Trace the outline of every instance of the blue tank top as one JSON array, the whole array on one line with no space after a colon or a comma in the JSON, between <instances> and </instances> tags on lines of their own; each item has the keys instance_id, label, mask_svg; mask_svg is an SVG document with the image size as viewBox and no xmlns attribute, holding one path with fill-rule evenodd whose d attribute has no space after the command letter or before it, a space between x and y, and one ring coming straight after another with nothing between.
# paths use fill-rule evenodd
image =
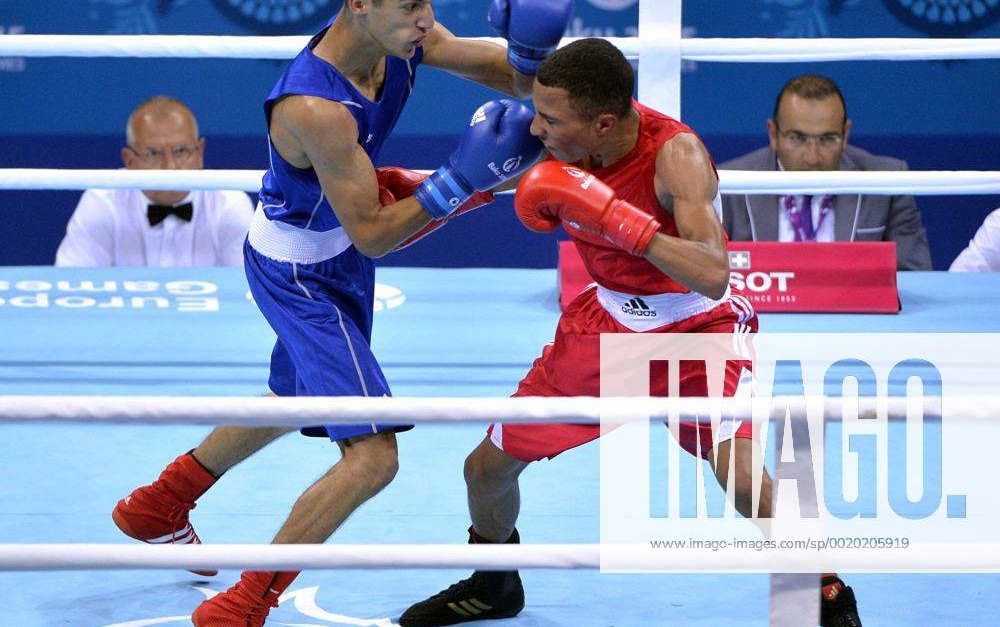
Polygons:
<instances>
[{"instance_id":1,"label":"blue tank top","mask_svg":"<svg viewBox=\"0 0 1000 627\"><path fill-rule=\"evenodd\" d=\"M308 95L339 102L347 107L356 120L359 135L356 140L373 161L399 117L413 87L416 69L422 58L424 48L418 47L413 58L408 60L386 56L385 78L379 99L373 102L363 95L333 65L313 54L313 49L327 31L329 26L313 37L308 45L290 63L264 103L265 115L269 131L271 111L280 98L290 95ZM315 231L327 231L341 226L323 192L315 170L298 168L285 161L272 145L268 133L269 167L264 176L259 194L262 210L269 219Z\"/></svg>"}]
</instances>

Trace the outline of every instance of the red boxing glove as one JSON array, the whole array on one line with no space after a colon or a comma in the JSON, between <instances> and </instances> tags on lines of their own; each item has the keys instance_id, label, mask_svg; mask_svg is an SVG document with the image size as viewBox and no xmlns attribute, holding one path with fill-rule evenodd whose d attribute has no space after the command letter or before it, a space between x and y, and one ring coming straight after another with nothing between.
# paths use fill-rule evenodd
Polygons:
<instances>
[{"instance_id":1,"label":"red boxing glove","mask_svg":"<svg viewBox=\"0 0 1000 627\"><path fill-rule=\"evenodd\" d=\"M379 201L382 206L392 204L404 198L410 197L420 185L429 175L404 168L392 166L376 168L376 175L379 186ZM445 224L452 218L490 203L495 198L492 191L475 193L453 213L443 220L434 220L398 245L393 250L400 250L419 240Z\"/></svg>"},{"instance_id":2,"label":"red boxing glove","mask_svg":"<svg viewBox=\"0 0 1000 627\"><path fill-rule=\"evenodd\" d=\"M616 199L614 190L591 174L576 167L555 161L545 161L536 165L525 174L518 186L515 198L515 209L519 218L529 229L542 232L551 232L561 223L569 229L595 234L631 254L639 256L643 254L661 225L654 217L624 200Z\"/></svg>"},{"instance_id":3,"label":"red boxing glove","mask_svg":"<svg viewBox=\"0 0 1000 627\"><path fill-rule=\"evenodd\" d=\"M413 195L414 192L428 175L400 167L389 166L376 168L376 175L380 189L385 188L393 197L396 201Z\"/></svg>"},{"instance_id":4,"label":"red boxing glove","mask_svg":"<svg viewBox=\"0 0 1000 627\"><path fill-rule=\"evenodd\" d=\"M380 205L384 207L393 204L397 201L394 195L389 189L385 187L380 184L378 189L379 195L379 201Z\"/></svg>"}]
</instances>

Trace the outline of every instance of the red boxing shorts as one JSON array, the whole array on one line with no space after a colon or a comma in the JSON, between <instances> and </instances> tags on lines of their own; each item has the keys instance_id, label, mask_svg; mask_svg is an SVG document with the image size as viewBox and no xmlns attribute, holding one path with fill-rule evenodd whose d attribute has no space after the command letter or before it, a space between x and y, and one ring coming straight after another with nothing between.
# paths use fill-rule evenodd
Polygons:
<instances>
[{"instance_id":1,"label":"red boxing shorts","mask_svg":"<svg viewBox=\"0 0 1000 627\"><path fill-rule=\"evenodd\" d=\"M605 333L626 333L635 332L615 319L599 301L596 288L591 287L580 294L561 316L554 342L546 346L512 396L600 396L600 334ZM496 423L487 428L491 441L507 454L525 462L549 458L598 438L602 426L598 424L508 424ZM645 332L652 333L756 333L758 321L750 303L736 295L704 311ZM684 422L679 425L679 444L694 456L700 441L700 454L705 459L717 443L734 438L752 438L751 423L722 420L718 434L713 434L711 423ZM698 367L692 362L681 362L679 388L681 396L708 396L705 366ZM742 378L747 385L751 362L727 361L723 393L726 397L735 395ZM665 383L666 363L651 361L651 396L667 396ZM657 377L657 363L663 363L662 377Z\"/></svg>"}]
</instances>

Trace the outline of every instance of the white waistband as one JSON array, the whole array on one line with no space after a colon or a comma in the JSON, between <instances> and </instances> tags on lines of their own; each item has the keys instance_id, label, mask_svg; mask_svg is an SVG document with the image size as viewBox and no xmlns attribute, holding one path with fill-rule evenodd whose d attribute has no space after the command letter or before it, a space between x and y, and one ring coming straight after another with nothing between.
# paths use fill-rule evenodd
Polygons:
<instances>
[{"instance_id":1,"label":"white waistband","mask_svg":"<svg viewBox=\"0 0 1000 627\"><path fill-rule=\"evenodd\" d=\"M249 244L259 253L272 259L279 261L306 264L318 263L337 256L349 248L352 243L343 227L321 232L300 228L286 223L269 220L258 204L248 235Z\"/></svg>"},{"instance_id":2,"label":"white waistband","mask_svg":"<svg viewBox=\"0 0 1000 627\"><path fill-rule=\"evenodd\" d=\"M597 284L597 297L600 304L621 324L634 331L640 332L650 330L687 319L695 315L709 311L726 301L730 295L728 286L725 294L716 301L696 292L680 293L669 293L640 296L613 291Z\"/></svg>"}]
</instances>

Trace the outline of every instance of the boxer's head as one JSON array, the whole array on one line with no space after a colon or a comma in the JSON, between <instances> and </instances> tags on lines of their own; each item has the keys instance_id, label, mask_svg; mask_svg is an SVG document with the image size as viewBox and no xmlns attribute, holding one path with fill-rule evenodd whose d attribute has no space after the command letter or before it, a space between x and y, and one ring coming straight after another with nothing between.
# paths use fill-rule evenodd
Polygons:
<instances>
[{"instance_id":1,"label":"boxer's head","mask_svg":"<svg viewBox=\"0 0 1000 627\"><path fill-rule=\"evenodd\" d=\"M626 58L618 49L604 39L581 39L556 51L540 66L533 88L533 102L537 112L530 131L542 140L548 150L560 161L575 162L592 153L606 142L611 134L617 130L622 119L631 114L634 83L634 73Z\"/></svg>"},{"instance_id":2,"label":"boxer's head","mask_svg":"<svg viewBox=\"0 0 1000 627\"><path fill-rule=\"evenodd\" d=\"M844 99L837 85L830 79L816 75L804 75L791 79L780 91L775 103L773 117L767 123L770 146L786 171L830 171L838 169L840 157L846 145L852 122L847 116Z\"/></svg>"},{"instance_id":3,"label":"boxer's head","mask_svg":"<svg viewBox=\"0 0 1000 627\"><path fill-rule=\"evenodd\" d=\"M430 0L345 0L345 16L358 24L366 37L370 38L371 42L381 47L386 54L406 59L411 58L435 24L434 14Z\"/></svg>"},{"instance_id":4,"label":"boxer's head","mask_svg":"<svg viewBox=\"0 0 1000 627\"><path fill-rule=\"evenodd\" d=\"M199 136L198 123L188 107L176 99L165 96L157 96L139 105L131 114L126 125L126 145L121 152L125 167L129 169L202 169L203 164L205 140ZM177 204L187 195L188 191L143 191L154 204Z\"/></svg>"}]
</instances>

